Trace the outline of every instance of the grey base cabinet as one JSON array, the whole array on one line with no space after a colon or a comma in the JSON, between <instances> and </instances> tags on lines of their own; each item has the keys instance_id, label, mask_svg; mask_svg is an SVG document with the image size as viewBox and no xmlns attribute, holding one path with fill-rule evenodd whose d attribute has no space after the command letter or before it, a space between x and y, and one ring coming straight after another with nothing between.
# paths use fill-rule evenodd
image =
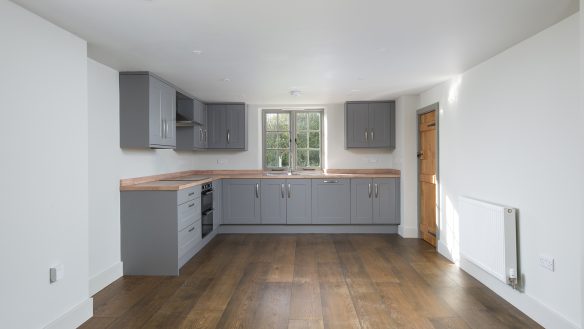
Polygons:
<instances>
[{"instance_id":1,"label":"grey base cabinet","mask_svg":"<svg viewBox=\"0 0 584 329\"><path fill-rule=\"evenodd\" d=\"M223 182L223 224L261 224L260 201L260 191L261 179L225 179Z\"/></svg>"},{"instance_id":2,"label":"grey base cabinet","mask_svg":"<svg viewBox=\"0 0 584 329\"><path fill-rule=\"evenodd\" d=\"M400 224L400 182L399 178L377 178L373 179L351 179L351 224Z\"/></svg>"},{"instance_id":3,"label":"grey base cabinet","mask_svg":"<svg viewBox=\"0 0 584 329\"><path fill-rule=\"evenodd\" d=\"M350 181L347 179L312 179L312 224L350 224Z\"/></svg>"},{"instance_id":4,"label":"grey base cabinet","mask_svg":"<svg viewBox=\"0 0 584 329\"><path fill-rule=\"evenodd\" d=\"M287 209L286 194L286 179L262 179L261 182L260 192L261 202L261 224L286 224Z\"/></svg>"},{"instance_id":5,"label":"grey base cabinet","mask_svg":"<svg viewBox=\"0 0 584 329\"><path fill-rule=\"evenodd\" d=\"M262 179L260 188L261 210L261 224L311 224L312 221L311 208L312 201L311 196L311 181L308 179Z\"/></svg>"},{"instance_id":6,"label":"grey base cabinet","mask_svg":"<svg viewBox=\"0 0 584 329\"><path fill-rule=\"evenodd\" d=\"M286 195L287 199L286 220L287 224L312 224L312 188L310 179L288 179L286 182Z\"/></svg>"},{"instance_id":7,"label":"grey base cabinet","mask_svg":"<svg viewBox=\"0 0 584 329\"><path fill-rule=\"evenodd\" d=\"M189 189L174 191L127 191L121 192L121 255L124 266L123 271L125 275L150 275L175 276L179 274L179 269L196 253L197 247L202 240L201 223L201 212L200 185Z\"/></svg>"}]
</instances>

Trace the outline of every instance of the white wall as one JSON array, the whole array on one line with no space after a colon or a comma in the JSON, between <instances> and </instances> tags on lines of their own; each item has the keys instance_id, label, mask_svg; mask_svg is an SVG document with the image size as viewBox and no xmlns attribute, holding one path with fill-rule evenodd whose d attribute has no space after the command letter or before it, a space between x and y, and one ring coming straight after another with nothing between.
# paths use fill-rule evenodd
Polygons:
<instances>
[{"instance_id":1,"label":"white wall","mask_svg":"<svg viewBox=\"0 0 584 329\"><path fill-rule=\"evenodd\" d=\"M393 168L394 151L384 150L345 150L344 145L344 104L298 105L265 105L253 104L248 106L248 124L249 136L248 151L242 152L209 151L196 153L195 163L196 169L262 169L262 155L261 132L262 120L261 115L262 109L283 109L306 108L317 108L325 110L324 124L325 128L324 133L326 137L324 168L342 169L367 168ZM219 159L225 163L218 163Z\"/></svg>"},{"instance_id":2,"label":"white wall","mask_svg":"<svg viewBox=\"0 0 584 329\"><path fill-rule=\"evenodd\" d=\"M120 250L120 204L119 183L120 179L194 169L194 154L190 152L177 152L173 150L122 150L119 146L119 95L118 72L88 58L87 62L88 80L89 141L89 257L90 292L94 293L121 275Z\"/></svg>"},{"instance_id":3,"label":"white wall","mask_svg":"<svg viewBox=\"0 0 584 329\"><path fill-rule=\"evenodd\" d=\"M87 286L88 268L88 171L86 42L7 0L0 0L0 110L2 114L0 137L5 141L2 147L0 230L0 320L2 328L39 328L49 324L72 309L79 311L57 324L78 325L93 313ZM62 281L49 284L49 268L57 263L64 264L65 275Z\"/></svg>"},{"instance_id":4,"label":"white wall","mask_svg":"<svg viewBox=\"0 0 584 329\"><path fill-rule=\"evenodd\" d=\"M479 271L474 274L482 278L490 287L548 328L578 328L582 320L582 297L581 248L576 247L582 239L583 195L581 173L584 163L582 127L583 116L580 104L581 90L579 68L579 16L575 15L479 65L449 82L438 86L421 95L421 107L440 101L440 170L443 198L439 248L444 254L452 253L453 258L458 258L458 228L457 201L459 196L468 196L519 208L520 265L525 281L524 293L516 293ZM538 265L538 256L541 252L553 255L556 261L556 272L550 272Z\"/></svg>"}]
</instances>

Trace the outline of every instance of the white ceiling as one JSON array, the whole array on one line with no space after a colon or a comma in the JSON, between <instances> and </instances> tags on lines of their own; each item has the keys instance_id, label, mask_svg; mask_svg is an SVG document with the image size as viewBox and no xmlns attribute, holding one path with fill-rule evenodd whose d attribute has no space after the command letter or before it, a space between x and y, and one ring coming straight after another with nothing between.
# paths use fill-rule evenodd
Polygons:
<instances>
[{"instance_id":1,"label":"white ceiling","mask_svg":"<svg viewBox=\"0 0 584 329\"><path fill-rule=\"evenodd\" d=\"M205 101L242 101L259 104L338 103L350 100L371 100L390 99L403 94L417 93L473 66L578 11L578 0L296 0L290 1L268 0L14 0L25 7L87 40L91 57L118 70L150 70ZM293 88L304 93L297 98L288 94ZM203 54L195 55L192 50L201 50Z\"/></svg>"}]
</instances>

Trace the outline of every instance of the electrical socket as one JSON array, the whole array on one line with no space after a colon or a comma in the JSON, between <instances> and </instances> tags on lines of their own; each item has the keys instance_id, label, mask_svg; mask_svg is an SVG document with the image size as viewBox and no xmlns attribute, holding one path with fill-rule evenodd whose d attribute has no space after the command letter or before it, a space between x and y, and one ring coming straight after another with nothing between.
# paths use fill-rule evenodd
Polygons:
<instances>
[{"instance_id":1,"label":"electrical socket","mask_svg":"<svg viewBox=\"0 0 584 329\"><path fill-rule=\"evenodd\" d=\"M539 262L540 266L544 268L550 270L548 271L554 272L555 268L555 261L553 257L549 255L544 254L540 254L539 258Z\"/></svg>"},{"instance_id":2,"label":"electrical socket","mask_svg":"<svg viewBox=\"0 0 584 329\"><path fill-rule=\"evenodd\" d=\"M226 160L222 159L217 159L217 164L225 164L226 162Z\"/></svg>"}]
</instances>

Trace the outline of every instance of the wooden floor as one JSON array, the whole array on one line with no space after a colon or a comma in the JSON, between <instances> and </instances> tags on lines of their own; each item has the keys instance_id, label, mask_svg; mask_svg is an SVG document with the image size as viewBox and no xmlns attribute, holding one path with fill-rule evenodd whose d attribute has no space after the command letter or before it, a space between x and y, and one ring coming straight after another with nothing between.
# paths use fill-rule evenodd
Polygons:
<instances>
[{"instance_id":1,"label":"wooden floor","mask_svg":"<svg viewBox=\"0 0 584 329\"><path fill-rule=\"evenodd\" d=\"M413 239L403 239L396 235L339 235L312 234L308 235L219 235L183 268L179 277L123 277L94 296L94 316L81 328L242 328L257 329L287 328L291 329L348 328L542 328L532 320L441 256L426 243Z\"/></svg>"}]
</instances>

